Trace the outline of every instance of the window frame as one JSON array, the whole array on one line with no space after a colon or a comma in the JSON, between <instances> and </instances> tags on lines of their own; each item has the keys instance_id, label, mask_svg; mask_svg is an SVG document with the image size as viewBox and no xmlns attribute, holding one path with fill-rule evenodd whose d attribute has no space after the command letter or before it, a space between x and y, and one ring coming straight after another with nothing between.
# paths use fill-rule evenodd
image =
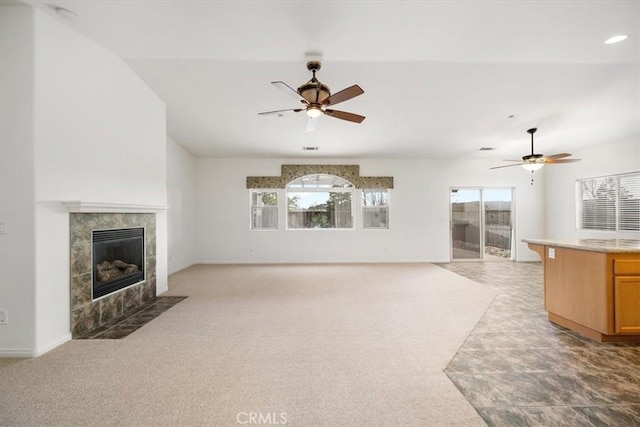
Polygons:
<instances>
[{"instance_id":1,"label":"window frame","mask_svg":"<svg viewBox=\"0 0 640 427\"><path fill-rule=\"evenodd\" d=\"M278 231L280 228L280 192L276 189L264 189L254 188L249 190L249 203L250 207L249 212L249 225L250 231ZM254 208L258 208L258 207L262 208L266 207L274 209L275 211L276 224L275 227L254 227L253 214L254 216ZM276 205L254 205L253 200L253 195L256 193L271 193L275 194L276 198Z\"/></svg>"},{"instance_id":2,"label":"window frame","mask_svg":"<svg viewBox=\"0 0 640 427\"><path fill-rule=\"evenodd\" d=\"M361 189L361 199L362 230L390 230L390 203L391 193L390 189ZM383 227L377 226L366 226L365 217L367 211L373 211L382 207L386 208L386 219L385 223L387 225ZM366 194L368 192L386 193L386 205L369 206L365 206Z\"/></svg>"},{"instance_id":3,"label":"window frame","mask_svg":"<svg viewBox=\"0 0 640 427\"><path fill-rule=\"evenodd\" d=\"M580 231L619 233L640 233L640 220L635 224L633 220L634 215L640 218L640 171L627 173L585 178L576 180L575 185L576 220L576 229ZM584 194L585 184L590 182L594 192L614 196L613 199L608 200L597 198L585 199ZM587 217L584 207L585 202L595 200L594 213L591 213L591 218ZM639 200L635 204L639 206L637 212L631 207L621 207L621 200ZM630 199L620 199L622 190L632 193ZM621 186L621 180L631 179L631 183ZM605 216L603 221L599 216Z\"/></svg>"},{"instance_id":4,"label":"window frame","mask_svg":"<svg viewBox=\"0 0 640 427\"><path fill-rule=\"evenodd\" d=\"M355 206L355 199L356 189L354 184L347 180L339 176L325 173L313 173L296 178L287 184L284 191L284 200L286 200L285 213L285 229L297 231L348 231L356 229ZM289 217L290 212L289 201L289 196L296 193L347 193L351 194L350 201L351 227L291 227ZM291 189L291 185L299 181L304 182L305 178L316 177L331 177L336 181L347 183L345 187L327 187L314 186L305 187L303 183L300 188L295 188Z\"/></svg>"}]
</instances>

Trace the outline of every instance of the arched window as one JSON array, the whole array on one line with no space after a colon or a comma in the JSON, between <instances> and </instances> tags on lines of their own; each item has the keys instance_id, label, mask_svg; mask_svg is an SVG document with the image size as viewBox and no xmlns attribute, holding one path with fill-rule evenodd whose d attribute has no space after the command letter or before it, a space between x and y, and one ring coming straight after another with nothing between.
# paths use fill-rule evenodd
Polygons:
<instances>
[{"instance_id":1,"label":"arched window","mask_svg":"<svg viewBox=\"0 0 640 427\"><path fill-rule=\"evenodd\" d=\"M286 188L287 200L287 228L292 229L354 229L353 213L354 185L342 178L336 176L323 174L314 174L301 177L289 183Z\"/></svg>"}]
</instances>

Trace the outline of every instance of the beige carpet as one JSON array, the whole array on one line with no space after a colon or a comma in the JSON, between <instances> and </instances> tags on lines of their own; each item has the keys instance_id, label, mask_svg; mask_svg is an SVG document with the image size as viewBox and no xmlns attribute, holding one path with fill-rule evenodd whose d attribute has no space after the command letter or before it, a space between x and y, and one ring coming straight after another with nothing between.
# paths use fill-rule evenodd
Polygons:
<instances>
[{"instance_id":1,"label":"beige carpet","mask_svg":"<svg viewBox=\"0 0 640 427\"><path fill-rule=\"evenodd\" d=\"M497 291L430 264L362 264L352 265L226 266L198 265L171 276L169 294L190 296L123 340L74 340L36 359L0 362L0 425L192 425L229 426L250 425L251 417L262 425L325 426L479 426L485 423L442 372L495 296Z\"/></svg>"}]
</instances>

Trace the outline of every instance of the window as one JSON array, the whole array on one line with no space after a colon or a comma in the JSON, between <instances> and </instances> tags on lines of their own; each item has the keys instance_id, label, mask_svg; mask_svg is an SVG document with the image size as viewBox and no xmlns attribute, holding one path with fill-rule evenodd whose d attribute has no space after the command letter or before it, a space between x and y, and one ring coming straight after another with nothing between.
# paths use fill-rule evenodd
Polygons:
<instances>
[{"instance_id":1,"label":"window","mask_svg":"<svg viewBox=\"0 0 640 427\"><path fill-rule=\"evenodd\" d=\"M250 190L251 204L251 230L278 230L278 196L276 191L268 190Z\"/></svg>"},{"instance_id":2,"label":"window","mask_svg":"<svg viewBox=\"0 0 640 427\"><path fill-rule=\"evenodd\" d=\"M352 201L354 188L352 184L338 176L318 174L301 177L287 185L287 223L289 229L353 229Z\"/></svg>"},{"instance_id":3,"label":"window","mask_svg":"<svg viewBox=\"0 0 640 427\"><path fill-rule=\"evenodd\" d=\"M640 171L627 174L576 180L577 229L640 232Z\"/></svg>"},{"instance_id":4,"label":"window","mask_svg":"<svg viewBox=\"0 0 640 427\"><path fill-rule=\"evenodd\" d=\"M363 228L369 228L388 229L389 190L363 190L362 193L363 221Z\"/></svg>"}]
</instances>

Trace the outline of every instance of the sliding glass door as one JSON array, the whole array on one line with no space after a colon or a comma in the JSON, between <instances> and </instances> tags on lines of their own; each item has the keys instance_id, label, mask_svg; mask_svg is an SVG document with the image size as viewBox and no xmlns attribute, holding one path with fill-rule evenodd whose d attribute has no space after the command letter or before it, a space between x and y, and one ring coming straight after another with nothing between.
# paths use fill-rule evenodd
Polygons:
<instances>
[{"instance_id":1,"label":"sliding glass door","mask_svg":"<svg viewBox=\"0 0 640 427\"><path fill-rule=\"evenodd\" d=\"M451 188L450 196L451 260L511 260L511 248L513 237L513 212L512 208L513 190L509 188Z\"/></svg>"},{"instance_id":2,"label":"sliding glass door","mask_svg":"<svg viewBox=\"0 0 640 427\"><path fill-rule=\"evenodd\" d=\"M480 205L481 201L481 189L459 188L451 189L451 256L452 260L466 259L482 259L482 245L480 232L482 220Z\"/></svg>"}]
</instances>

